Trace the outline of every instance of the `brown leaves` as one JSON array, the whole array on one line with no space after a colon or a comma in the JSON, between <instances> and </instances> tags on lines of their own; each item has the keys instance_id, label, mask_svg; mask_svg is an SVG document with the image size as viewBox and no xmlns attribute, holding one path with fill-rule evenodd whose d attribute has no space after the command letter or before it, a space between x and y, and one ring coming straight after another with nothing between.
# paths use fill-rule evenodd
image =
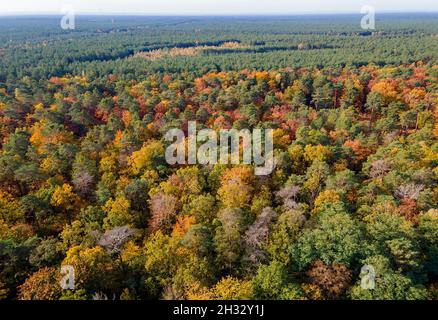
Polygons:
<instances>
[{"instance_id":1,"label":"brown leaves","mask_svg":"<svg viewBox=\"0 0 438 320\"><path fill-rule=\"evenodd\" d=\"M348 147L348 148L352 149L353 152L355 156L355 160L358 164L359 163L366 160L369 155L374 151L370 150L367 146L362 145L362 143L358 140L349 140L344 143L344 147Z\"/></svg>"},{"instance_id":2,"label":"brown leaves","mask_svg":"<svg viewBox=\"0 0 438 320\"><path fill-rule=\"evenodd\" d=\"M245 233L244 240L246 247L246 258L252 265L256 265L263 261L266 257L266 254L263 249L263 246L268 240L270 232L270 227L277 216L277 214L271 207L265 207L262 212L257 218L255 222L251 225Z\"/></svg>"},{"instance_id":3,"label":"brown leaves","mask_svg":"<svg viewBox=\"0 0 438 320\"><path fill-rule=\"evenodd\" d=\"M398 198L402 199L406 199L417 200L421 192L424 188L424 185L421 185L413 183L408 183L410 184L406 184L399 186L395 192L395 194Z\"/></svg>"},{"instance_id":4,"label":"brown leaves","mask_svg":"<svg viewBox=\"0 0 438 320\"><path fill-rule=\"evenodd\" d=\"M162 193L157 193L151 197L151 201L150 208L152 216L149 221L149 225L151 232L155 232L159 230L168 231L172 228L173 220L176 215L179 205L178 199L176 197Z\"/></svg>"},{"instance_id":5,"label":"brown leaves","mask_svg":"<svg viewBox=\"0 0 438 320\"><path fill-rule=\"evenodd\" d=\"M335 263L331 265L326 265L320 261L316 261L312 266L308 272L307 270L307 274L310 283L317 286L323 290L324 296L328 299L339 299L349 287L352 279L352 274L350 270L344 265Z\"/></svg>"},{"instance_id":6,"label":"brown leaves","mask_svg":"<svg viewBox=\"0 0 438 320\"><path fill-rule=\"evenodd\" d=\"M127 225L125 226L117 227L113 229L106 232L102 236L98 244L106 249L110 253L116 252L120 252L121 248L125 242L127 242L130 237L135 234L136 230Z\"/></svg>"},{"instance_id":7,"label":"brown leaves","mask_svg":"<svg viewBox=\"0 0 438 320\"><path fill-rule=\"evenodd\" d=\"M60 273L54 268L42 268L28 277L24 283L19 288L19 300L56 300L60 294L61 289L59 283L60 277Z\"/></svg>"},{"instance_id":8,"label":"brown leaves","mask_svg":"<svg viewBox=\"0 0 438 320\"><path fill-rule=\"evenodd\" d=\"M252 196L253 189L252 185L254 179L252 173L252 169L249 167L242 166L228 169L224 171L221 177L221 186L218 191L219 198L225 206L232 208L240 208L248 204Z\"/></svg>"},{"instance_id":9,"label":"brown leaves","mask_svg":"<svg viewBox=\"0 0 438 320\"><path fill-rule=\"evenodd\" d=\"M369 175L371 178L375 178L383 176L391 170L391 163L388 161L384 159L374 161L371 165L371 169L370 167Z\"/></svg>"},{"instance_id":10,"label":"brown leaves","mask_svg":"<svg viewBox=\"0 0 438 320\"><path fill-rule=\"evenodd\" d=\"M402 200L402 202L398 208L400 214L408 220L414 223L418 222L417 221L417 217L419 210L418 206L415 200L408 198L406 198Z\"/></svg>"}]
</instances>

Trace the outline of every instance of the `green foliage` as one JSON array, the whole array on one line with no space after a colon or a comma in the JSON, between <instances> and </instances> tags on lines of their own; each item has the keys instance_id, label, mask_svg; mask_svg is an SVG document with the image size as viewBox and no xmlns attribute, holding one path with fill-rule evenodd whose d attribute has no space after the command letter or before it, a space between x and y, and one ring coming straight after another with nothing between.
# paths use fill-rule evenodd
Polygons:
<instances>
[{"instance_id":1,"label":"green foliage","mask_svg":"<svg viewBox=\"0 0 438 320\"><path fill-rule=\"evenodd\" d=\"M290 281L290 277L286 270L285 266L279 262L274 260L268 265L263 265L259 267L257 274L252 281L254 294L257 299L276 300L297 300L302 299L304 295L299 285Z\"/></svg>"},{"instance_id":2,"label":"green foliage","mask_svg":"<svg viewBox=\"0 0 438 320\"><path fill-rule=\"evenodd\" d=\"M2 18L0 26L0 299L52 299L75 300L110 297L135 299L437 299L438 260L437 219L438 187L438 100L437 41L432 41L438 32L435 14L393 15L380 15L379 31L365 32L359 28L356 17L320 17L271 17L249 18L119 17L112 23L103 18L78 18L75 32L60 30L58 18L20 18ZM267 128L274 129L275 169L270 176L255 176L253 165L168 165L165 160L165 133L174 127L186 131L188 121L196 120L198 129L242 129ZM60 267L73 264L76 272L77 290L60 290L56 282ZM376 269L376 288L368 291L360 286L360 269L366 263ZM113 240L117 250L110 249Z\"/></svg>"},{"instance_id":3,"label":"green foliage","mask_svg":"<svg viewBox=\"0 0 438 320\"><path fill-rule=\"evenodd\" d=\"M342 263L348 265L354 265L357 260L360 256L364 243L363 233L359 224L351 218L349 214L342 211L338 212L336 207L319 213L315 221L310 220L307 226L296 244L292 249L292 258L299 270L302 269L318 259L327 264L338 263Z\"/></svg>"},{"instance_id":4,"label":"green foliage","mask_svg":"<svg viewBox=\"0 0 438 320\"><path fill-rule=\"evenodd\" d=\"M427 291L423 285L415 285L410 278L390 268L388 259L382 256L374 256L366 259L364 263L373 266L376 272L375 287L373 290L366 289L362 289L359 284L355 286L351 289L351 296L353 299L364 300L423 300L427 299Z\"/></svg>"}]
</instances>

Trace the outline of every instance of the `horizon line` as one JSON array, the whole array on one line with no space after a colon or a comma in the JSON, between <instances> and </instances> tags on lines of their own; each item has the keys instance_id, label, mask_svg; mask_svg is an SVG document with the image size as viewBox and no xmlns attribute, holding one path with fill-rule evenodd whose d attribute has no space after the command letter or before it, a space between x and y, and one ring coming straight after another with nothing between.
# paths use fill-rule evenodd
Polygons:
<instances>
[{"instance_id":1,"label":"horizon line","mask_svg":"<svg viewBox=\"0 0 438 320\"><path fill-rule=\"evenodd\" d=\"M155 17L252 17L271 17L303 16L316 15L364 15L359 12L347 11L325 11L323 12L311 12L281 13L283 12L275 13L221 13L217 14L213 13L164 13L148 13L128 12L124 13L112 12L103 13L93 12L80 12L76 13L76 16L131 16L146 17L150 16ZM38 17L51 16L56 17L65 15L63 13L49 12L21 12L1 13L0 11L0 17L27 17L31 16ZM434 11L414 10L386 10L384 11L376 12L376 14L438 14L438 10Z\"/></svg>"}]
</instances>

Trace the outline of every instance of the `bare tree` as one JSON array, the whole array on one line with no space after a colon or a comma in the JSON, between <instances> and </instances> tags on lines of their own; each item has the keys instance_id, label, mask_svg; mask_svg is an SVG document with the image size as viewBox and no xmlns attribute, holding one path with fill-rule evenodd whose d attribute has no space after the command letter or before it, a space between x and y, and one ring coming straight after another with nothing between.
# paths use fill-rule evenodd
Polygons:
<instances>
[{"instance_id":1,"label":"bare tree","mask_svg":"<svg viewBox=\"0 0 438 320\"><path fill-rule=\"evenodd\" d=\"M109 300L108 296L105 294L101 292L97 292L92 295L92 300ZM115 300L115 294L113 294L112 300Z\"/></svg>"},{"instance_id":2,"label":"bare tree","mask_svg":"<svg viewBox=\"0 0 438 320\"><path fill-rule=\"evenodd\" d=\"M397 131L393 131L389 133L384 136L383 141L385 144L389 144L395 140L399 136L399 132Z\"/></svg>"},{"instance_id":3,"label":"bare tree","mask_svg":"<svg viewBox=\"0 0 438 320\"><path fill-rule=\"evenodd\" d=\"M179 203L177 198L171 195L160 192L152 196L151 201L150 208L152 216L149 222L149 226L152 232L154 232L160 229L166 231L171 228L173 219L176 215L178 208Z\"/></svg>"},{"instance_id":4,"label":"bare tree","mask_svg":"<svg viewBox=\"0 0 438 320\"><path fill-rule=\"evenodd\" d=\"M166 287L165 285L162 295L162 300L179 300L183 299L184 295L172 285L167 285Z\"/></svg>"},{"instance_id":5,"label":"bare tree","mask_svg":"<svg viewBox=\"0 0 438 320\"><path fill-rule=\"evenodd\" d=\"M397 188L394 195L400 199L406 199L417 200L422 190L423 192L424 186L425 185L419 184L411 183L403 185L402 185Z\"/></svg>"},{"instance_id":6,"label":"bare tree","mask_svg":"<svg viewBox=\"0 0 438 320\"><path fill-rule=\"evenodd\" d=\"M263 244L267 242L269 235L270 230L269 228L273 220L277 217L277 213L270 207L266 207L257 218L255 222L249 227L245 234L244 238L245 246L246 244L245 260L249 261L253 266L260 263L266 258L265 253L263 249Z\"/></svg>"},{"instance_id":7,"label":"bare tree","mask_svg":"<svg viewBox=\"0 0 438 320\"><path fill-rule=\"evenodd\" d=\"M299 206L297 202L296 202L300 191L300 187L298 186L287 186L282 189L276 193L276 196L282 200L283 204L286 209L297 209Z\"/></svg>"},{"instance_id":8,"label":"bare tree","mask_svg":"<svg viewBox=\"0 0 438 320\"><path fill-rule=\"evenodd\" d=\"M233 265L236 264L242 253L243 249L242 242L243 226L242 222L244 221L243 210L236 208L225 208L218 213L218 218L222 225L216 229L216 233L214 239L214 241L219 261L230 271L234 270Z\"/></svg>"},{"instance_id":9,"label":"bare tree","mask_svg":"<svg viewBox=\"0 0 438 320\"><path fill-rule=\"evenodd\" d=\"M374 161L371 165L369 175L371 178L375 178L383 176L391 170L391 163L388 161L384 159Z\"/></svg>"},{"instance_id":10,"label":"bare tree","mask_svg":"<svg viewBox=\"0 0 438 320\"><path fill-rule=\"evenodd\" d=\"M76 191L82 196L87 195L90 193L93 188L94 182L94 178L89 172L85 171L82 171L74 175L72 182L74 186Z\"/></svg>"},{"instance_id":11,"label":"bare tree","mask_svg":"<svg viewBox=\"0 0 438 320\"><path fill-rule=\"evenodd\" d=\"M344 265L335 263L331 265L327 265L320 261L316 261L307 272L307 276L308 276L311 283L316 285L322 289L325 295L329 299L339 299L346 290L347 290L351 283L352 277L352 272Z\"/></svg>"},{"instance_id":12,"label":"bare tree","mask_svg":"<svg viewBox=\"0 0 438 320\"><path fill-rule=\"evenodd\" d=\"M116 253L120 252L122 245L127 242L130 237L135 234L136 230L128 226L123 226L121 227L117 227L111 230L104 233L98 243L101 247L105 248L108 252L112 253Z\"/></svg>"}]
</instances>

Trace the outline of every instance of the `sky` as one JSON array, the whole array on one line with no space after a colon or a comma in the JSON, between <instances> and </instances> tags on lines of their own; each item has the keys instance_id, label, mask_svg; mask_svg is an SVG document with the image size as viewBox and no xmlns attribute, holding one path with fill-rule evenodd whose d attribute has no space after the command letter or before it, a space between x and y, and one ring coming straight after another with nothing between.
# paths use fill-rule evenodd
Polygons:
<instances>
[{"instance_id":1,"label":"sky","mask_svg":"<svg viewBox=\"0 0 438 320\"><path fill-rule=\"evenodd\" d=\"M314 0L0 0L0 15L23 14L61 14L65 6L71 6L77 14L134 14L157 15L228 15L251 14L299 14L322 13L360 13L361 6L368 5L375 7L376 12L438 12L438 0Z\"/></svg>"}]
</instances>

